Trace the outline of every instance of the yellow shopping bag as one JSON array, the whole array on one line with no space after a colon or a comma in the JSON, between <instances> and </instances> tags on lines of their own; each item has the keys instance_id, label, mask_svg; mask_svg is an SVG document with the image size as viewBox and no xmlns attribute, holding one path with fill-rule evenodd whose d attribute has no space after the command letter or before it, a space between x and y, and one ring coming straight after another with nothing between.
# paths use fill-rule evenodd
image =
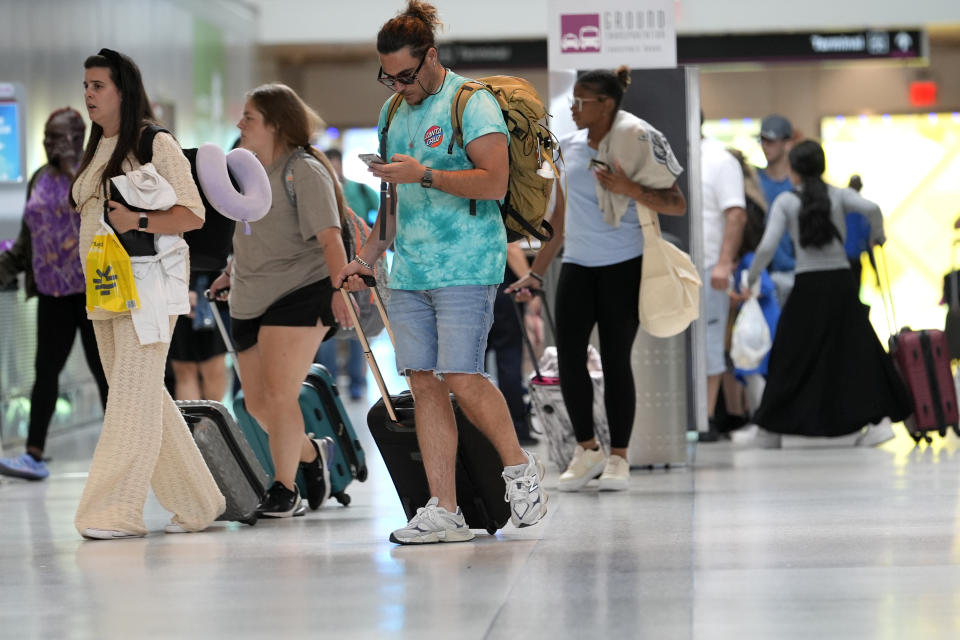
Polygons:
<instances>
[{"instance_id":1,"label":"yellow shopping bag","mask_svg":"<svg viewBox=\"0 0 960 640\"><path fill-rule=\"evenodd\" d=\"M86 258L86 306L88 310L101 309L113 312L126 312L140 307L130 259L115 233L101 220L101 230L94 238Z\"/></svg>"}]
</instances>

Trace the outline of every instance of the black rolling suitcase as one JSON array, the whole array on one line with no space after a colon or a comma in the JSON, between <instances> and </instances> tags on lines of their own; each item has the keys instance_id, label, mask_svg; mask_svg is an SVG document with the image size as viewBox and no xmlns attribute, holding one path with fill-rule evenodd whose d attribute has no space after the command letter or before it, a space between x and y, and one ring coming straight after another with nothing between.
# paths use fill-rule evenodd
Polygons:
<instances>
[{"instance_id":1,"label":"black rolling suitcase","mask_svg":"<svg viewBox=\"0 0 960 640\"><path fill-rule=\"evenodd\" d=\"M348 300L347 308L353 316L358 335L382 396L367 414L368 426L391 476L407 518L415 516L418 508L423 507L431 497L415 431L414 400L409 392L391 396L386 387L365 335L359 327L353 305ZM468 526L473 529L483 529L492 534L505 525L510 518L509 505L504 499L505 487L501 474L503 467L499 454L486 437L468 421L452 397L459 438L456 465L456 480L457 500ZM375 301L392 342L394 337L381 299L377 291ZM344 290L340 291L345 297L350 295Z\"/></svg>"},{"instance_id":2,"label":"black rolling suitcase","mask_svg":"<svg viewBox=\"0 0 960 640\"><path fill-rule=\"evenodd\" d=\"M183 416L204 459L226 501L226 510L217 520L236 521L252 525L257 521L256 510L265 493L269 478L238 426L224 405L218 402L197 400L199 401L180 401L176 403Z\"/></svg>"}]
</instances>

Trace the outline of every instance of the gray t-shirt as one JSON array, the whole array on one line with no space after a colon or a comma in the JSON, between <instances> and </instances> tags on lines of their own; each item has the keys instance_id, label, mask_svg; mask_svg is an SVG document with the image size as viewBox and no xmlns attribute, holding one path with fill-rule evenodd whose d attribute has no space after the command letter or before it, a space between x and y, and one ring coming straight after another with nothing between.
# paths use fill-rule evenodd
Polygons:
<instances>
[{"instance_id":1,"label":"gray t-shirt","mask_svg":"<svg viewBox=\"0 0 960 640\"><path fill-rule=\"evenodd\" d=\"M285 155L266 168L272 192L272 206L267 215L259 221L250 224L251 234L245 236L242 225L238 225L234 234L234 261L230 295L231 315L241 319L251 319L262 315L271 304L290 292L329 277L329 269L321 246L315 236L324 229L340 226L333 179L321 163L312 157L296 159L292 167L297 206L292 207L283 185L283 170L290 155Z\"/></svg>"},{"instance_id":2,"label":"gray t-shirt","mask_svg":"<svg viewBox=\"0 0 960 640\"><path fill-rule=\"evenodd\" d=\"M841 269L850 267L844 246L846 231L845 215L850 212L859 212L868 219L871 229L870 239L874 242L884 242L883 224L881 212L877 204L860 196L855 190L827 185L828 194L831 204L831 221L841 236L820 247L803 247L798 243L800 238L798 217L801 206L800 196L792 192L781 193L773 202L761 242L756 251L756 256L749 271L749 282L754 283L762 270L768 266L774 255L783 233L787 230L793 240L796 257L796 273Z\"/></svg>"}]
</instances>

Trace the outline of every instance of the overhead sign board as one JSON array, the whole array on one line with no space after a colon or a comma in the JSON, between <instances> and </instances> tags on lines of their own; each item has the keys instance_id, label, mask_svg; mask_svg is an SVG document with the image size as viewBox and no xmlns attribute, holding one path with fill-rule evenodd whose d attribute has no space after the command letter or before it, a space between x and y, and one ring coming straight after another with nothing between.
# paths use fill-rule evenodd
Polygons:
<instances>
[{"instance_id":1,"label":"overhead sign board","mask_svg":"<svg viewBox=\"0 0 960 640\"><path fill-rule=\"evenodd\" d=\"M728 62L779 62L880 59L914 59L926 57L927 43L924 31L916 29L896 29L837 32L803 32L725 35L686 35L678 38L677 48L678 58L682 64Z\"/></svg>"},{"instance_id":2,"label":"overhead sign board","mask_svg":"<svg viewBox=\"0 0 960 640\"><path fill-rule=\"evenodd\" d=\"M581 0L549 0L548 5L548 63L551 70L570 69L614 68L625 64L632 69L651 68L671 68L676 66L677 58L674 4L673 0L609 0L593 3L585 3Z\"/></svg>"}]
</instances>

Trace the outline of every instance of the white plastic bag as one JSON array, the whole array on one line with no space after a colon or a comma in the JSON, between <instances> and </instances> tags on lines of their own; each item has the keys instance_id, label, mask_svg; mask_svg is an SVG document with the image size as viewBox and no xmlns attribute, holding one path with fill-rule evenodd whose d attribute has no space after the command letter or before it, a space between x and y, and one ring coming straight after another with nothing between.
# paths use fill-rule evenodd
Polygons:
<instances>
[{"instance_id":1,"label":"white plastic bag","mask_svg":"<svg viewBox=\"0 0 960 640\"><path fill-rule=\"evenodd\" d=\"M734 325L730 353L731 359L736 367L743 370L750 370L758 367L772 346L770 331L757 298L752 296L741 308Z\"/></svg>"}]
</instances>

